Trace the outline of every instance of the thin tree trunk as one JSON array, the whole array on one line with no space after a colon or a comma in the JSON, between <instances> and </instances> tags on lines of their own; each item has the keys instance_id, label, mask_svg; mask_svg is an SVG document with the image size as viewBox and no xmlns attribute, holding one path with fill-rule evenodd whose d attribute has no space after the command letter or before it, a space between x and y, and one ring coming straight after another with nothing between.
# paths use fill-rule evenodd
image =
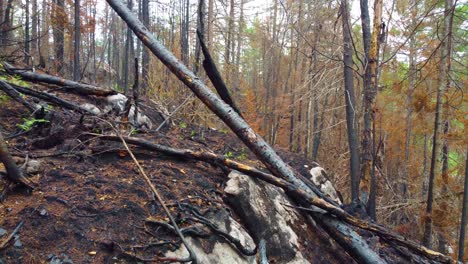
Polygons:
<instances>
[{"instance_id":1,"label":"thin tree trunk","mask_svg":"<svg viewBox=\"0 0 468 264\"><path fill-rule=\"evenodd\" d=\"M437 164L437 159L439 148L439 139L438 139L440 127L440 116L442 109L442 95L445 89L448 76L448 64L449 58L448 43L448 39L450 36L448 33L450 28L452 12L452 7L453 3L452 0L446 0L445 2L444 21L442 34L443 38L440 47L441 60L439 65L439 77L437 93L435 114L434 123L434 130L431 160L431 165L429 175L429 182L425 221L423 243L424 246L431 248L432 244L432 212L433 204L435 172Z\"/></svg>"},{"instance_id":2,"label":"thin tree trunk","mask_svg":"<svg viewBox=\"0 0 468 264\"><path fill-rule=\"evenodd\" d=\"M80 58L80 35L81 37L80 28L80 0L75 0L74 3L74 54L73 75L73 80L76 81L80 81L81 77Z\"/></svg>"},{"instance_id":3,"label":"thin tree trunk","mask_svg":"<svg viewBox=\"0 0 468 264\"><path fill-rule=\"evenodd\" d=\"M463 198L462 211L462 215L460 225L460 232L458 244L458 261L463 263L464 257L465 235L467 222L468 204L468 149L467 147L466 155L465 174L464 187Z\"/></svg>"},{"instance_id":4,"label":"thin tree trunk","mask_svg":"<svg viewBox=\"0 0 468 264\"><path fill-rule=\"evenodd\" d=\"M208 13L207 20L208 18L207 33L207 45L209 50L212 50L213 34L214 16L214 0L209 0L208 3Z\"/></svg>"},{"instance_id":5,"label":"thin tree trunk","mask_svg":"<svg viewBox=\"0 0 468 264\"><path fill-rule=\"evenodd\" d=\"M63 19L66 17L64 7L64 0L56 0L56 3L54 7L53 14L53 20L54 28L53 33L54 37L55 55L55 62L56 72L62 75L64 72L64 30L65 28Z\"/></svg>"},{"instance_id":6,"label":"thin tree trunk","mask_svg":"<svg viewBox=\"0 0 468 264\"><path fill-rule=\"evenodd\" d=\"M345 100L346 104L346 116L348 140L350 155L350 165L351 187L351 197L353 203L358 203L359 199L359 157L358 146L359 148L358 138L356 132L356 109L353 74L353 59L352 61L353 52L351 40L351 34L348 0L341 0L341 7L342 19L344 51L343 53L344 69Z\"/></svg>"},{"instance_id":7,"label":"thin tree trunk","mask_svg":"<svg viewBox=\"0 0 468 264\"><path fill-rule=\"evenodd\" d=\"M416 40L415 35L416 33L414 28L416 25L416 15L417 9L416 0L412 0L410 3L411 7L411 27L413 28L413 32L409 39L409 70L408 74L409 84L406 101L406 110L407 108L406 123L405 148L404 151L405 153L403 169L403 179L402 190L403 198L407 199L409 195L407 194L408 189L409 175L410 151L410 143L412 124L412 117L413 109L412 105L413 95L416 83L416 76L415 53L415 45Z\"/></svg>"},{"instance_id":8,"label":"thin tree trunk","mask_svg":"<svg viewBox=\"0 0 468 264\"><path fill-rule=\"evenodd\" d=\"M26 0L25 7L25 28L24 47L24 63L28 65L29 65L30 49L30 25L29 27L30 21L30 1L28 0Z\"/></svg>"},{"instance_id":9,"label":"thin tree trunk","mask_svg":"<svg viewBox=\"0 0 468 264\"><path fill-rule=\"evenodd\" d=\"M200 65L200 57L201 53L200 40L201 37L201 41L204 41L205 32L204 19L205 5L205 1L203 0L199 0L198 6L197 17L197 31L200 32L200 37L196 39L195 56L195 60L193 68L195 74L198 74L199 69Z\"/></svg>"},{"instance_id":10,"label":"thin tree trunk","mask_svg":"<svg viewBox=\"0 0 468 264\"><path fill-rule=\"evenodd\" d=\"M149 51L143 44L142 51L142 89L143 95L146 95L150 87L148 87L149 85L149 66L150 62ZM149 0L142 0L142 13L143 23L149 30L150 26L149 7Z\"/></svg>"},{"instance_id":11,"label":"thin tree trunk","mask_svg":"<svg viewBox=\"0 0 468 264\"><path fill-rule=\"evenodd\" d=\"M38 13L39 15L38 10L37 0L32 0L32 14L31 18L32 22L31 26L32 30L31 35L32 39L31 44L31 56L35 56L37 55L38 43ZM1 14L0 16L1 18Z\"/></svg>"}]
</instances>

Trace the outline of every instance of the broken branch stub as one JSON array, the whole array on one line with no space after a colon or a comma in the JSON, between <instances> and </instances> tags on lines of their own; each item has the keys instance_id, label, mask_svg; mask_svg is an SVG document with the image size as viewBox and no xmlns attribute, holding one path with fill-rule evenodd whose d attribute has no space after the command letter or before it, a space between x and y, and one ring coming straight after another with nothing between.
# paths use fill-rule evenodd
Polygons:
<instances>
[{"instance_id":1,"label":"broken branch stub","mask_svg":"<svg viewBox=\"0 0 468 264\"><path fill-rule=\"evenodd\" d=\"M32 189L33 188L30 180L25 177L23 172L22 169L17 166L9 152L5 141L1 132L0 133L0 160L4 165L6 169L7 173L7 178L14 182L22 184Z\"/></svg>"}]
</instances>

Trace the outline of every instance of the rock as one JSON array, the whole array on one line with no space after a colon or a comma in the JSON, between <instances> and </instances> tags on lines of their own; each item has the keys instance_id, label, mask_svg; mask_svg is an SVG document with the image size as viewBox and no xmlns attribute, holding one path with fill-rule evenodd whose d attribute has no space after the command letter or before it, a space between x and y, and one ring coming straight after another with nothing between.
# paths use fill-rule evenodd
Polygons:
<instances>
[{"instance_id":1,"label":"rock","mask_svg":"<svg viewBox=\"0 0 468 264\"><path fill-rule=\"evenodd\" d=\"M29 174L36 174L42 171L43 169L42 162L38 160L34 159L30 159L26 165L26 172Z\"/></svg>"},{"instance_id":2,"label":"rock","mask_svg":"<svg viewBox=\"0 0 468 264\"><path fill-rule=\"evenodd\" d=\"M5 229L1 228L0 229L0 237L5 235L7 232Z\"/></svg>"},{"instance_id":3,"label":"rock","mask_svg":"<svg viewBox=\"0 0 468 264\"><path fill-rule=\"evenodd\" d=\"M145 115L140 112L140 108L137 114L137 121L135 125L135 121L134 116L135 111L135 107L133 106L131 106L129 113L128 119L131 124L136 127L144 127L147 129L151 129L152 127L152 121Z\"/></svg>"},{"instance_id":4,"label":"rock","mask_svg":"<svg viewBox=\"0 0 468 264\"><path fill-rule=\"evenodd\" d=\"M229 179L224 190L226 194L226 200L241 219L243 224L255 241L265 240L266 256L270 263L349 263L353 263L352 259L338 247L322 229L318 228L310 218L304 216L297 210L286 205L295 205L282 189L245 175L237 171L233 171L228 175Z\"/></svg>"},{"instance_id":5,"label":"rock","mask_svg":"<svg viewBox=\"0 0 468 264\"><path fill-rule=\"evenodd\" d=\"M313 161L312 167L309 172L311 177L310 178L311 181L319 188L321 192L339 205L342 205L342 202L336 190L331 181L322 167L320 167L318 163L314 162ZM305 167L309 167L306 164Z\"/></svg>"},{"instance_id":6,"label":"rock","mask_svg":"<svg viewBox=\"0 0 468 264\"><path fill-rule=\"evenodd\" d=\"M117 110L115 111L120 112L124 111L126 102L127 102L128 98L124 95L119 93L119 94L107 96L106 98L106 102L108 103L110 107L106 107L104 112L108 112L111 110Z\"/></svg>"},{"instance_id":7,"label":"rock","mask_svg":"<svg viewBox=\"0 0 468 264\"><path fill-rule=\"evenodd\" d=\"M85 103L80 105L81 107L82 108L87 111L95 115L99 115L101 114L101 110L99 108L92 104L88 103Z\"/></svg>"},{"instance_id":8,"label":"rock","mask_svg":"<svg viewBox=\"0 0 468 264\"><path fill-rule=\"evenodd\" d=\"M50 254L48 256L48 260L50 260L49 264L71 264L75 263L69 258L69 256L63 253L59 255L61 256L57 256ZM50 255L52 255L52 258L49 258Z\"/></svg>"},{"instance_id":9,"label":"rock","mask_svg":"<svg viewBox=\"0 0 468 264\"><path fill-rule=\"evenodd\" d=\"M228 201L243 219L248 221L247 228L253 232L252 234L257 241L263 238L266 242L267 257L275 259L281 263L311 263L303 257L301 252L296 249L301 248L298 242L298 236L295 231L290 227L293 225L302 225L298 221L298 213L282 204L292 204L281 189L276 189L253 180L249 177L236 171L232 171L229 175L229 180L225 189L225 193L229 195Z\"/></svg>"},{"instance_id":10,"label":"rock","mask_svg":"<svg viewBox=\"0 0 468 264\"><path fill-rule=\"evenodd\" d=\"M15 240L14 247L21 248L22 248L23 245L20 239L16 239L18 240Z\"/></svg>"},{"instance_id":11,"label":"rock","mask_svg":"<svg viewBox=\"0 0 468 264\"><path fill-rule=\"evenodd\" d=\"M246 256L241 253L231 244L217 234L213 234L209 239L203 240L196 238L188 237L187 241L194 251L200 263L207 264L219 264L222 259L222 263L237 264L252 264L256 263L255 256ZM255 248L255 244L253 240L243 227L231 217L226 210L220 210L215 213L212 213L205 216L207 218L219 227L223 231L240 240L243 246L251 250ZM165 252L165 257L174 257L183 258L188 256L188 252L184 246L181 246L178 250ZM206 248L212 249L208 252L207 252ZM208 242L208 246L202 244Z\"/></svg>"}]
</instances>

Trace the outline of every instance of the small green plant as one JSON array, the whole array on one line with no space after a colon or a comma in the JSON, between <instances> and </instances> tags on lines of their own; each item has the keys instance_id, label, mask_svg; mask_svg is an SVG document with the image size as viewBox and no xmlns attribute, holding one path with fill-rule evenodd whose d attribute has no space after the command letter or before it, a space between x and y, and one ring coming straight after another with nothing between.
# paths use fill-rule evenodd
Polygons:
<instances>
[{"instance_id":1,"label":"small green plant","mask_svg":"<svg viewBox=\"0 0 468 264\"><path fill-rule=\"evenodd\" d=\"M137 134L138 132L138 130L133 128L130 132L130 135L133 136Z\"/></svg>"},{"instance_id":2,"label":"small green plant","mask_svg":"<svg viewBox=\"0 0 468 264\"><path fill-rule=\"evenodd\" d=\"M224 156L227 158L232 158L234 155L234 153L230 151L228 151Z\"/></svg>"},{"instance_id":3,"label":"small green plant","mask_svg":"<svg viewBox=\"0 0 468 264\"><path fill-rule=\"evenodd\" d=\"M240 154L236 157L238 160L246 160L247 158L247 153L246 153L244 148L242 148L242 150Z\"/></svg>"},{"instance_id":4,"label":"small green plant","mask_svg":"<svg viewBox=\"0 0 468 264\"><path fill-rule=\"evenodd\" d=\"M197 135L197 132L193 130L192 130L190 134L190 137L193 137Z\"/></svg>"},{"instance_id":5,"label":"small green plant","mask_svg":"<svg viewBox=\"0 0 468 264\"><path fill-rule=\"evenodd\" d=\"M180 128L184 129L187 128L187 124L184 122L180 122L179 124Z\"/></svg>"},{"instance_id":6,"label":"small green plant","mask_svg":"<svg viewBox=\"0 0 468 264\"><path fill-rule=\"evenodd\" d=\"M36 124L43 123L47 123L50 121L43 119L37 119L33 118L29 119L23 118L24 123L17 126L20 128L25 131L28 131L32 129Z\"/></svg>"},{"instance_id":7,"label":"small green plant","mask_svg":"<svg viewBox=\"0 0 468 264\"><path fill-rule=\"evenodd\" d=\"M7 102L9 99L10 98L6 95L2 94L0 94L0 104Z\"/></svg>"}]
</instances>

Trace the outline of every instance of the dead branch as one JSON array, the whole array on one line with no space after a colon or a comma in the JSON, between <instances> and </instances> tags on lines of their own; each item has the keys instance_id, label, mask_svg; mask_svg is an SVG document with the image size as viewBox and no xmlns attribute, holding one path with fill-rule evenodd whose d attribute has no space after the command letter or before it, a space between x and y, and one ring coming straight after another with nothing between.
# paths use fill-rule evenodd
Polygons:
<instances>
[{"instance_id":1,"label":"dead branch","mask_svg":"<svg viewBox=\"0 0 468 264\"><path fill-rule=\"evenodd\" d=\"M12 157L8 150L6 143L1 132L0 133L0 162L2 162L5 166L7 173L7 175L8 179L15 183L19 183L24 185L32 189L33 189L32 184L32 182L24 176L24 174L23 170L18 167Z\"/></svg>"},{"instance_id":2,"label":"dead branch","mask_svg":"<svg viewBox=\"0 0 468 264\"><path fill-rule=\"evenodd\" d=\"M19 230L24 223L24 220L21 220L15 228L10 234L10 235L3 240L0 245L0 250L5 248L8 243L19 231Z\"/></svg>"},{"instance_id":3,"label":"dead branch","mask_svg":"<svg viewBox=\"0 0 468 264\"><path fill-rule=\"evenodd\" d=\"M215 233L221 236L231 243L243 254L247 256L252 256L257 253L257 249L250 249L243 246L238 238L232 236L220 229L217 225L213 223L208 219L204 217L198 209L189 204L185 203L179 203L179 207L184 210L188 210L195 216L187 218L188 219L197 222L201 223L207 226Z\"/></svg>"},{"instance_id":4,"label":"dead branch","mask_svg":"<svg viewBox=\"0 0 468 264\"><path fill-rule=\"evenodd\" d=\"M206 72L206 73L222 100L232 107L240 116L242 116L240 111L234 102L225 83L220 74L215 64L199 30L197 28L197 33L198 39L204 55L203 66Z\"/></svg>"},{"instance_id":5,"label":"dead branch","mask_svg":"<svg viewBox=\"0 0 468 264\"><path fill-rule=\"evenodd\" d=\"M10 83L8 83L9 85L19 92L24 94L27 95L38 98L52 104L60 106L64 108L76 111L82 113L93 114L92 112L84 108L69 101L60 98L52 94L44 92L38 91L25 87L17 85Z\"/></svg>"},{"instance_id":6,"label":"dead branch","mask_svg":"<svg viewBox=\"0 0 468 264\"><path fill-rule=\"evenodd\" d=\"M18 102L24 105L30 112L34 112L36 109L33 104L29 102L22 98L20 94L9 84L6 82L2 80L0 80L0 89L2 90L13 99Z\"/></svg>"},{"instance_id":7,"label":"dead branch","mask_svg":"<svg viewBox=\"0 0 468 264\"><path fill-rule=\"evenodd\" d=\"M77 94L84 95L106 96L111 95L117 94L117 92L112 90L99 87L87 84L85 84L73 81L50 75L16 69L11 65L5 62L1 62L8 74L12 75L16 75L20 76L24 80L34 82L50 84L59 86L63 87L65 91Z\"/></svg>"}]
</instances>

